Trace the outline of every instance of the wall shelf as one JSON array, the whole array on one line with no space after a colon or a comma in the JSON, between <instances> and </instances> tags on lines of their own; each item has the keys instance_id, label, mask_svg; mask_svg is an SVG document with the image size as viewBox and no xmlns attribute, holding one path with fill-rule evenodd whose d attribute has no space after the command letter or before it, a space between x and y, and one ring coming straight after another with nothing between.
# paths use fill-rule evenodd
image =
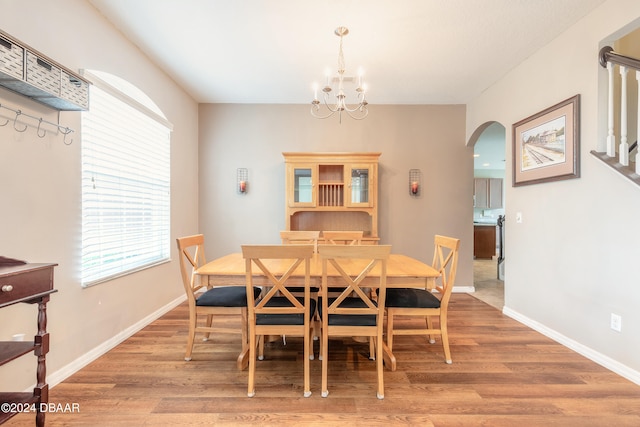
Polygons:
<instances>
[{"instance_id":1,"label":"wall shelf","mask_svg":"<svg viewBox=\"0 0 640 427\"><path fill-rule=\"evenodd\" d=\"M89 82L84 78L0 30L0 86L27 97L60 111L80 111L89 109Z\"/></svg>"}]
</instances>

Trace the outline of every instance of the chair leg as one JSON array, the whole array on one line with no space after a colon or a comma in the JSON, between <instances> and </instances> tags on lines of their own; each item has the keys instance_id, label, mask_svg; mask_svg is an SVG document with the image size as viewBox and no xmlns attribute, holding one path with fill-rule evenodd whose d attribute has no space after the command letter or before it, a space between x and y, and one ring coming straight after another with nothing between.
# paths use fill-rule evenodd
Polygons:
<instances>
[{"instance_id":1,"label":"chair leg","mask_svg":"<svg viewBox=\"0 0 640 427\"><path fill-rule=\"evenodd\" d=\"M248 372L248 389L247 393L248 397L255 397L255 383L256 355L256 336L254 332L255 331L251 331L249 339L249 363Z\"/></svg>"},{"instance_id":2,"label":"chair leg","mask_svg":"<svg viewBox=\"0 0 640 427\"><path fill-rule=\"evenodd\" d=\"M257 355L258 360L264 360L264 335L261 335L258 341L258 357Z\"/></svg>"},{"instance_id":3,"label":"chair leg","mask_svg":"<svg viewBox=\"0 0 640 427\"><path fill-rule=\"evenodd\" d=\"M376 355L375 346L374 337L369 337L369 353L370 351L369 359L372 360L376 360L376 358L375 353Z\"/></svg>"},{"instance_id":4,"label":"chair leg","mask_svg":"<svg viewBox=\"0 0 640 427\"><path fill-rule=\"evenodd\" d=\"M242 351L237 360L237 368L240 370L244 370L248 366L249 352L249 347L248 320L247 309L243 308L241 311L241 323L242 345Z\"/></svg>"},{"instance_id":5,"label":"chair leg","mask_svg":"<svg viewBox=\"0 0 640 427\"><path fill-rule=\"evenodd\" d=\"M427 327L429 330L433 330L433 321L431 317L432 316L425 316ZM429 335L429 343L434 344L435 342L435 335Z\"/></svg>"},{"instance_id":6,"label":"chair leg","mask_svg":"<svg viewBox=\"0 0 640 427\"><path fill-rule=\"evenodd\" d=\"M376 350L377 378L378 382L377 387L377 398L382 400L384 397L384 380L383 373L384 375L383 356L383 349L382 330L382 326L380 325L377 337L375 337L376 341Z\"/></svg>"},{"instance_id":7,"label":"chair leg","mask_svg":"<svg viewBox=\"0 0 640 427\"><path fill-rule=\"evenodd\" d=\"M393 341L394 315L392 310L387 311L386 334L386 338L387 346L389 349L389 351L392 351Z\"/></svg>"},{"instance_id":8,"label":"chair leg","mask_svg":"<svg viewBox=\"0 0 640 427\"><path fill-rule=\"evenodd\" d=\"M319 346L318 358L321 362L323 359L323 348L324 346L322 336L323 328L322 330L322 325L321 320L318 326Z\"/></svg>"},{"instance_id":9,"label":"chair leg","mask_svg":"<svg viewBox=\"0 0 640 427\"><path fill-rule=\"evenodd\" d=\"M190 317L189 322L189 330L187 339L187 343L185 357L185 361L190 361L194 343L195 336L195 332L197 320L197 316L193 315L195 316Z\"/></svg>"},{"instance_id":10,"label":"chair leg","mask_svg":"<svg viewBox=\"0 0 640 427\"><path fill-rule=\"evenodd\" d=\"M313 335L312 333L314 341L315 340L319 340L321 335L321 322L316 315L313 319L312 321L312 325L313 331L312 329Z\"/></svg>"},{"instance_id":11,"label":"chair leg","mask_svg":"<svg viewBox=\"0 0 640 427\"><path fill-rule=\"evenodd\" d=\"M448 364L452 364L452 360L450 350L448 338L448 334L446 321L443 321L442 317L440 317L439 322L440 322L441 338L443 346L445 357L445 362Z\"/></svg>"},{"instance_id":12,"label":"chair leg","mask_svg":"<svg viewBox=\"0 0 640 427\"><path fill-rule=\"evenodd\" d=\"M304 390L303 397L310 397L312 393L310 387L310 361L313 357L312 355L313 337L311 332L311 328L307 328L309 329L305 329L305 333L303 341L304 345L304 359L303 363L304 379Z\"/></svg>"},{"instance_id":13,"label":"chair leg","mask_svg":"<svg viewBox=\"0 0 640 427\"><path fill-rule=\"evenodd\" d=\"M326 326L323 321L323 327L321 341L321 349L322 371L322 376L321 395L323 398L328 396L329 393L328 390L328 336Z\"/></svg>"},{"instance_id":14,"label":"chair leg","mask_svg":"<svg viewBox=\"0 0 640 427\"><path fill-rule=\"evenodd\" d=\"M241 323L242 337L242 341L243 349L247 348L248 344L248 327L249 329L248 320L248 312L246 307L241 308Z\"/></svg>"},{"instance_id":15,"label":"chair leg","mask_svg":"<svg viewBox=\"0 0 640 427\"><path fill-rule=\"evenodd\" d=\"M213 315L207 315L206 324L207 327L210 329L213 323ZM208 341L210 337L210 332L206 332L203 341Z\"/></svg>"}]
</instances>

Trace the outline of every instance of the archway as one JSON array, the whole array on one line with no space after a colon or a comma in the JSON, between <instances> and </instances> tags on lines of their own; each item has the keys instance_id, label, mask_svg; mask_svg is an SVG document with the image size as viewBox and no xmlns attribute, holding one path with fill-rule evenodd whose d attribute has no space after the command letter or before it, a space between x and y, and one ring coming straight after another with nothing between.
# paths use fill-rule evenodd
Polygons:
<instances>
[{"instance_id":1,"label":"archway","mask_svg":"<svg viewBox=\"0 0 640 427\"><path fill-rule=\"evenodd\" d=\"M474 296L479 299L501 310L504 304L504 278L503 271L505 257L504 246L504 227L505 201L506 131L505 127L497 121L485 123L477 128L467 144L474 147L474 201L472 205L474 222Z\"/></svg>"}]
</instances>

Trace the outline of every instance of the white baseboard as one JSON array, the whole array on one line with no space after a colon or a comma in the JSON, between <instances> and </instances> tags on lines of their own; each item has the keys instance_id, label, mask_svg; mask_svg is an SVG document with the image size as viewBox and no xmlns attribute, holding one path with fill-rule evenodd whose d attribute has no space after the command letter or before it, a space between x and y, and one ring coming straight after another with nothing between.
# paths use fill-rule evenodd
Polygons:
<instances>
[{"instance_id":1,"label":"white baseboard","mask_svg":"<svg viewBox=\"0 0 640 427\"><path fill-rule=\"evenodd\" d=\"M186 300L186 295L183 295L157 310L98 346L73 361L60 369L47 376L47 382L51 388L58 384L121 343L149 324L176 307ZM32 389L26 390L31 392Z\"/></svg>"},{"instance_id":2,"label":"white baseboard","mask_svg":"<svg viewBox=\"0 0 640 427\"><path fill-rule=\"evenodd\" d=\"M504 305L502 313L512 318L576 352L636 384L640 385L640 372L634 370L605 355L598 352L571 339L505 306Z\"/></svg>"},{"instance_id":3,"label":"white baseboard","mask_svg":"<svg viewBox=\"0 0 640 427\"><path fill-rule=\"evenodd\" d=\"M475 292L475 286L471 285L472 286L454 286L452 290L452 293L471 293Z\"/></svg>"}]
</instances>

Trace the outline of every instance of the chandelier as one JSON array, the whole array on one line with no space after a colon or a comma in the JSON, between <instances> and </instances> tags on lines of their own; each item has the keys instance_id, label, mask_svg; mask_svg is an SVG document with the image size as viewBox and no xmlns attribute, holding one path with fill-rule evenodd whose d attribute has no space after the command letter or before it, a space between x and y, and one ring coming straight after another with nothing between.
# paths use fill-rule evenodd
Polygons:
<instances>
[{"instance_id":1,"label":"chandelier","mask_svg":"<svg viewBox=\"0 0 640 427\"><path fill-rule=\"evenodd\" d=\"M311 111L312 116L321 119L325 119L332 116L337 113L341 124L342 113L346 112L352 119L361 120L368 116L368 111L365 90L362 80L362 73L360 72L357 78L345 76L345 64L343 50L343 37L349 33L348 28L340 26L335 30L335 34L340 37L337 74L332 77L328 71L326 78L326 84L322 89L323 103L327 111L321 111L320 101L318 98L318 85L314 83L314 98L312 102ZM348 106L344 88L345 82L351 83L356 82L355 95L357 103L351 107ZM337 84L336 89L332 88L332 84ZM332 92L335 93L333 101L332 99Z\"/></svg>"}]
</instances>

